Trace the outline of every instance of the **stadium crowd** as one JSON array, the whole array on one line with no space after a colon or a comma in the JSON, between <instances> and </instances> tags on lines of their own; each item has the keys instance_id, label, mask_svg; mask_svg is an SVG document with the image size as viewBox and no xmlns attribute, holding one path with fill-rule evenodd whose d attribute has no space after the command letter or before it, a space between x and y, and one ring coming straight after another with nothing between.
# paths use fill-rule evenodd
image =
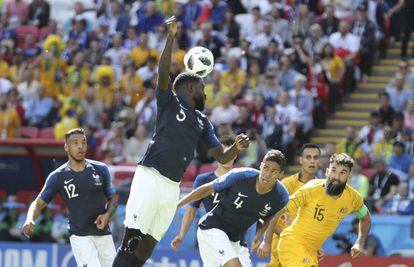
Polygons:
<instances>
[{"instance_id":1,"label":"stadium crowd","mask_svg":"<svg viewBox=\"0 0 414 267\"><path fill-rule=\"evenodd\" d=\"M174 13L179 21L170 76L174 77L184 70L183 58L188 49L195 46L203 46L211 50L215 57L215 69L206 79L206 113L216 128L218 136L229 134L248 133L252 144L236 161L243 166L256 166L269 148L282 149L294 163L296 149L309 138L314 128L323 128L327 117L335 113L336 107L345 95L355 91L359 82L366 82L374 63L385 56L387 44L399 39L400 31L398 24L400 12L390 12L397 2L389 0L378 2L373 0L363 1L237 1L205 0L134 1L98 0L92 9L85 10L82 1L74 3L74 14L58 22L51 18L51 4L46 0L3 0L0 24L0 138L31 137L35 136L63 139L65 132L74 127L82 127L88 132L88 157L114 165L126 162L136 162L144 155L155 127L156 109L155 89L157 78L157 63L166 39L164 19ZM378 109L372 112L368 124L360 129L350 126L345 129L346 138L337 144L331 143L324 147L318 177L323 178L330 154L344 151L359 161L350 183L367 199L373 212L406 215L414 214L414 98L414 72L408 60L403 59L394 78L378 97ZM0 213L0 239L19 240L21 235L14 234L17 218L16 209L3 206ZM47 211L42 218L44 227L40 229L39 237L52 237L51 212ZM204 148L199 147L194 165L210 164L212 160ZM64 241L64 235L60 233L52 236Z\"/></svg>"}]
</instances>

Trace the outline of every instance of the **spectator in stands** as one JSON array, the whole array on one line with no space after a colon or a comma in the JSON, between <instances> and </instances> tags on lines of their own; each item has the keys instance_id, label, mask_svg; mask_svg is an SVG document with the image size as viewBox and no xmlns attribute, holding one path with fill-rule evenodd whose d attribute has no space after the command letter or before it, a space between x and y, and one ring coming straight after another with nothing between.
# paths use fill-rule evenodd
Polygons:
<instances>
[{"instance_id":1,"label":"spectator in stands","mask_svg":"<svg viewBox=\"0 0 414 267\"><path fill-rule=\"evenodd\" d=\"M266 113L265 118L262 124L261 123L262 129L261 137L265 142L268 148L277 149L281 150L282 146L283 125L276 122L276 110L274 106L267 106L266 109Z\"/></svg>"},{"instance_id":2,"label":"spectator in stands","mask_svg":"<svg viewBox=\"0 0 414 267\"><path fill-rule=\"evenodd\" d=\"M400 215L413 215L414 211L414 200L409 194L409 186L407 182L403 182L399 184L398 189L398 194L393 197L393 198L388 200L384 205L384 212L385 214Z\"/></svg>"},{"instance_id":3,"label":"spectator in stands","mask_svg":"<svg viewBox=\"0 0 414 267\"><path fill-rule=\"evenodd\" d=\"M391 106L393 107L396 112L403 112L408 101L410 99L413 97L413 93L408 89L404 88L404 80L405 82L404 75L401 73L397 72L394 77L393 81L387 86L386 91L389 94Z\"/></svg>"},{"instance_id":4,"label":"spectator in stands","mask_svg":"<svg viewBox=\"0 0 414 267\"><path fill-rule=\"evenodd\" d=\"M178 22L177 25L177 32L176 36L177 44L179 49L187 51L190 47L192 43L192 41L184 27L183 23L182 22Z\"/></svg>"},{"instance_id":5,"label":"spectator in stands","mask_svg":"<svg viewBox=\"0 0 414 267\"><path fill-rule=\"evenodd\" d=\"M335 16L340 20L352 18L353 14L354 16L355 6L355 1L353 0L335 0L331 3L334 5L335 9Z\"/></svg>"},{"instance_id":6,"label":"spectator in stands","mask_svg":"<svg viewBox=\"0 0 414 267\"><path fill-rule=\"evenodd\" d=\"M18 211L15 207L11 209L6 209L5 211L5 215L0 222L0 240L5 241L13 242L14 241L20 241L20 238L15 236L11 235L10 230L12 229L16 226L17 222L18 215Z\"/></svg>"},{"instance_id":7,"label":"spectator in stands","mask_svg":"<svg viewBox=\"0 0 414 267\"><path fill-rule=\"evenodd\" d=\"M8 105L16 110L18 114L21 125L25 125L25 119L24 114L25 116L25 110L24 105L21 101L17 90L18 89L14 88L10 90L9 91L7 94L8 101Z\"/></svg>"},{"instance_id":8,"label":"spectator in stands","mask_svg":"<svg viewBox=\"0 0 414 267\"><path fill-rule=\"evenodd\" d=\"M276 106L276 122L283 125L283 129L282 144L285 152L287 150L288 146L292 143L296 134L297 127L299 122L299 113L296 107L290 104L289 103L289 93L285 91L280 93L279 102Z\"/></svg>"},{"instance_id":9,"label":"spectator in stands","mask_svg":"<svg viewBox=\"0 0 414 267\"><path fill-rule=\"evenodd\" d=\"M224 19L224 23L220 23L218 28L222 33L224 38L231 41L231 44L235 47L239 46L240 26L236 21L235 21L233 12L231 9L227 9L225 13Z\"/></svg>"},{"instance_id":10,"label":"spectator in stands","mask_svg":"<svg viewBox=\"0 0 414 267\"><path fill-rule=\"evenodd\" d=\"M314 105L313 101L313 97L310 91L306 90L305 86L306 84L306 77L300 74L295 77L295 88L289 92L289 97L291 105L296 107L298 111L298 123L301 128L301 131L304 136L307 136L313 127L313 120L312 116Z\"/></svg>"},{"instance_id":11,"label":"spectator in stands","mask_svg":"<svg viewBox=\"0 0 414 267\"><path fill-rule=\"evenodd\" d=\"M305 40L304 45L304 49L309 56L313 58L320 55L325 45L329 42L328 38L324 35L322 28L320 25L315 23L310 26L309 31L309 35Z\"/></svg>"},{"instance_id":12,"label":"spectator in stands","mask_svg":"<svg viewBox=\"0 0 414 267\"><path fill-rule=\"evenodd\" d=\"M24 71L23 78L22 82L18 84L17 89L20 97L23 102L27 102L27 101L35 96L37 88L40 86L39 82L35 79L33 74L33 70L29 69L25 69Z\"/></svg>"},{"instance_id":13,"label":"spectator in stands","mask_svg":"<svg viewBox=\"0 0 414 267\"><path fill-rule=\"evenodd\" d=\"M287 20L282 17L282 10L280 10L277 6L273 6L270 16L273 18L272 27L274 33L279 35L283 44L287 42L289 40L291 33L290 25Z\"/></svg>"},{"instance_id":14,"label":"spectator in stands","mask_svg":"<svg viewBox=\"0 0 414 267\"><path fill-rule=\"evenodd\" d=\"M244 104L239 105L239 113L238 117L235 122L233 122L232 126L233 132L237 135L241 133L247 132L250 129L258 127L252 122L252 114L251 109L246 103L242 103Z\"/></svg>"},{"instance_id":15,"label":"spectator in stands","mask_svg":"<svg viewBox=\"0 0 414 267\"><path fill-rule=\"evenodd\" d=\"M393 107L390 104L390 97L388 93L386 92L381 92L383 93L379 93L379 104L380 104L378 112L379 112L382 124L391 126L395 115L395 111Z\"/></svg>"},{"instance_id":16,"label":"spectator in stands","mask_svg":"<svg viewBox=\"0 0 414 267\"><path fill-rule=\"evenodd\" d=\"M309 56L305 49L304 50L303 41L303 37L300 35L295 35L292 37L293 41L293 45L294 53L290 53L290 57L292 64L293 69L300 73L304 75L308 74L307 73L309 62Z\"/></svg>"},{"instance_id":17,"label":"spectator in stands","mask_svg":"<svg viewBox=\"0 0 414 267\"><path fill-rule=\"evenodd\" d=\"M127 140L124 152L124 157L125 161L129 162L133 162L136 163L140 161L144 155L150 143L151 139L148 133L148 131L145 125L143 124L139 124L141 125L138 125L135 131L134 135Z\"/></svg>"},{"instance_id":18,"label":"spectator in stands","mask_svg":"<svg viewBox=\"0 0 414 267\"><path fill-rule=\"evenodd\" d=\"M184 4L184 13L182 18L182 22L185 29L192 29L196 28L197 22L201 13L202 9L201 3L197 3L199 2L195 0L189 0L188 2Z\"/></svg>"},{"instance_id":19,"label":"spectator in stands","mask_svg":"<svg viewBox=\"0 0 414 267\"><path fill-rule=\"evenodd\" d=\"M249 147L245 150L243 152L239 157L239 161L242 165L243 166L258 168L260 164L260 161L266 153L267 149L265 141L263 140L258 132L257 127L252 127L246 131L246 133L249 137L250 141Z\"/></svg>"},{"instance_id":20,"label":"spectator in stands","mask_svg":"<svg viewBox=\"0 0 414 267\"><path fill-rule=\"evenodd\" d=\"M71 17L68 17L62 24L62 31L65 32L69 32L72 27L73 29L75 22L75 18L78 16L83 16L86 23L86 28L88 33L92 31L92 23L89 19L84 16L84 7L83 3L80 1L78 1L74 3L74 9L73 7L74 13L75 14Z\"/></svg>"},{"instance_id":21,"label":"spectator in stands","mask_svg":"<svg viewBox=\"0 0 414 267\"><path fill-rule=\"evenodd\" d=\"M390 170L399 176L400 180L407 180L409 171L409 168L412 161L412 159L405 151L405 147L404 143L400 141L396 141L393 146L393 152L390 158L389 166Z\"/></svg>"},{"instance_id":22,"label":"spectator in stands","mask_svg":"<svg viewBox=\"0 0 414 267\"><path fill-rule=\"evenodd\" d=\"M6 11L9 15L12 22L17 22L17 25L21 25L25 24L29 14L29 5L26 1L22 0L12 0L7 3L6 7Z\"/></svg>"},{"instance_id":23,"label":"spectator in stands","mask_svg":"<svg viewBox=\"0 0 414 267\"><path fill-rule=\"evenodd\" d=\"M100 43L98 39L92 39L90 43L90 47L85 53L86 57L86 61L89 65L93 66L97 65L101 62L103 55L104 54L103 49L100 48Z\"/></svg>"},{"instance_id":24,"label":"spectator in stands","mask_svg":"<svg viewBox=\"0 0 414 267\"><path fill-rule=\"evenodd\" d=\"M356 59L358 55L360 48L360 39L349 31L350 28L348 23L345 21L341 21L339 25L339 31L334 33L330 35L329 40L330 44L334 47L336 53L342 58L344 62L346 67L345 78L345 92L353 92L355 89L355 80L354 75L356 64Z\"/></svg>"},{"instance_id":25,"label":"spectator in stands","mask_svg":"<svg viewBox=\"0 0 414 267\"><path fill-rule=\"evenodd\" d=\"M382 128L380 120L380 116L378 112L377 111L373 111L370 116L370 120L369 124L362 127L359 133L358 137L359 141L357 142L361 142L361 147L364 153L366 154L370 154L372 150L372 147L382 139L383 139L384 134Z\"/></svg>"},{"instance_id":26,"label":"spectator in stands","mask_svg":"<svg viewBox=\"0 0 414 267\"><path fill-rule=\"evenodd\" d=\"M264 119L265 113L265 100L262 94L257 94L255 95L254 96L252 114L252 120L253 124L259 127Z\"/></svg>"},{"instance_id":27,"label":"spectator in stands","mask_svg":"<svg viewBox=\"0 0 414 267\"><path fill-rule=\"evenodd\" d=\"M366 2L359 5L357 9L357 15L355 20L351 26L351 32L360 39L360 47L359 51L360 61L360 67L362 75L362 82L368 82L368 76L371 72L372 67L375 54L376 42L375 34L376 32L376 27L374 23L368 19L367 13L368 3Z\"/></svg>"},{"instance_id":28,"label":"spectator in stands","mask_svg":"<svg viewBox=\"0 0 414 267\"><path fill-rule=\"evenodd\" d=\"M267 70L275 70L278 68L279 64L280 53L277 41L273 39L270 42L268 47L261 54L261 69L266 71Z\"/></svg>"},{"instance_id":29,"label":"spectator in stands","mask_svg":"<svg viewBox=\"0 0 414 267\"><path fill-rule=\"evenodd\" d=\"M43 85L40 85L37 90L35 97L30 99L27 103L25 117L29 126L42 127L47 127L44 120L49 113L51 109L53 104L53 100L45 95L45 89Z\"/></svg>"},{"instance_id":30,"label":"spectator in stands","mask_svg":"<svg viewBox=\"0 0 414 267\"><path fill-rule=\"evenodd\" d=\"M126 37L123 41L123 47L129 50L131 50L140 44L140 40L137 34L136 27L132 26L129 26L127 30Z\"/></svg>"},{"instance_id":31,"label":"spectator in stands","mask_svg":"<svg viewBox=\"0 0 414 267\"><path fill-rule=\"evenodd\" d=\"M83 99L81 101L81 105L83 112L80 117L81 125L89 125L93 127L93 128L100 129L103 127L102 123L101 118L103 114L104 106L103 101L96 96L93 88L88 88Z\"/></svg>"},{"instance_id":32,"label":"spectator in stands","mask_svg":"<svg viewBox=\"0 0 414 267\"><path fill-rule=\"evenodd\" d=\"M404 59L400 61L398 65L398 72L402 73L404 75L405 79L405 83L408 84L411 91L414 91L414 67L413 69L410 65L410 61Z\"/></svg>"},{"instance_id":33,"label":"spectator in stands","mask_svg":"<svg viewBox=\"0 0 414 267\"><path fill-rule=\"evenodd\" d=\"M18 114L17 110L11 105L8 102L8 98L7 94L1 93L0 94L0 135L1 139L11 138L15 138L20 136L20 131L21 121Z\"/></svg>"},{"instance_id":34,"label":"spectator in stands","mask_svg":"<svg viewBox=\"0 0 414 267\"><path fill-rule=\"evenodd\" d=\"M202 11L202 14L200 14L201 18L206 17L204 18L208 18L208 21L211 21L214 29L216 30L220 28L220 24L224 21L226 11L228 10L228 6L226 2L227 1L217 0L212 0L210 1L211 5L205 5Z\"/></svg>"},{"instance_id":35,"label":"spectator in stands","mask_svg":"<svg viewBox=\"0 0 414 267\"><path fill-rule=\"evenodd\" d=\"M145 124L150 132L154 131L155 124L155 120L157 107L155 94L155 90L152 83L147 81L148 82L144 82L145 94L143 98L138 101L135 107L135 112L137 115L137 125L144 124Z\"/></svg>"},{"instance_id":36,"label":"spectator in stands","mask_svg":"<svg viewBox=\"0 0 414 267\"><path fill-rule=\"evenodd\" d=\"M384 127L383 128L383 139L381 140L373 146L372 150L371 157L375 157L382 156L388 164L393 153L394 138L393 140L394 134L392 129L390 126L386 126Z\"/></svg>"},{"instance_id":37,"label":"spectator in stands","mask_svg":"<svg viewBox=\"0 0 414 267\"><path fill-rule=\"evenodd\" d=\"M263 28L264 22L263 18L260 13L260 7L258 6L254 6L251 11L251 15L252 19L250 23L246 23L242 24L241 33L243 37L252 40L261 32Z\"/></svg>"},{"instance_id":38,"label":"spectator in stands","mask_svg":"<svg viewBox=\"0 0 414 267\"><path fill-rule=\"evenodd\" d=\"M145 3L145 9L146 11L141 17L139 13L138 16L138 28L139 32L151 32L155 33L156 29L159 25L162 25L164 21L164 17L162 13L156 10L156 5L155 1L147 1L146 5Z\"/></svg>"},{"instance_id":39,"label":"spectator in stands","mask_svg":"<svg viewBox=\"0 0 414 267\"><path fill-rule=\"evenodd\" d=\"M265 101L265 105L274 105L277 101L278 96L283 89L279 86L278 79L274 70L275 69L268 69L265 74L263 82L259 84L257 89L257 93L263 95Z\"/></svg>"},{"instance_id":40,"label":"spectator in stands","mask_svg":"<svg viewBox=\"0 0 414 267\"><path fill-rule=\"evenodd\" d=\"M323 18L320 22L320 24L326 36L330 36L333 33L338 32L339 20L335 15L335 9L334 5L329 4L325 6L325 12Z\"/></svg>"},{"instance_id":41,"label":"spectator in stands","mask_svg":"<svg viewBox=\"0 0 414 267\"><path fill-rule=\"evenodd\" d=\"M230 124L230 125L236 121L239 117L239 109L240 108L235 105L233 105L231 100L231 95L227 93L223 93L222 98L221 105L214 108L211 115L210 120L213 124L213 125Z\"/></svg>"},{"instance_id":42,"label":"spectator in stands","mask_svg":"<svg viewBox=\"0 0 414 267\"><path fill-rule=\"evenodd\" d=\"M0 77L0 94L6 94L9 90L13 88L13 84L10 80L3 78Z\"/></svg>"},{"instance_id":43,"label":"spectator in stands","mask_svg":"<svg viewBox=\"0 0 414 267\"><path fill-rule=\"evenodd\" d=\"M279 62L279 71L277 72L277 76L279 81L279 85L284 89L282 90L288 91L294 88L295 86L295 78L298 73L298 72L293 69L289 57L285 56L281 56Z\"/></svg>"},{"instance_id":44,"label":"spectator in stands","mask_svg":"<svg viewBox=\"0 0 414 267\"><path fill-rule=\"evenodd\" d=\"M337 149L337 153L345 153L354 158L358 159L360 156L359 147L359 143L358 143L356 131L354 126L347 126L345 132L345 138L342 139L338 144Z\"/></svg>"},{"instance_id":45,"label":"spectator in stands","mask_svg":"<svg viewBox=\"0 0 414 267\"><path fill-rule=\"evenodd\" d=\"M297 8L297 14L295 19L293 23L292 24L292 32L294 35L307 36L309 28L312 23L313 19L313 15L309 10L308 5L305 3L300 3Z\"/></svg>"},{"instance_id":46,"label":"spectator in stands","mask_svg":"<svg viewBox=\"0 0 414 267\"><path fill-rule=\"evenodd\" d=\"M123 11L122 4L118 1L111 1L111 6L109 14L108 13L107 18L109 22L109 33L112 34L119 33L123 35L121 36L125 36L128 28L129 26L129 18L127 14Z\"/></svg>"},{"instance_id":47,"label":"spectator in stands","mask_svg":"<svg viewBox=\"0 0 414 267\"><path fill-rule=\"evenodd\" d=\"M213 27L211 23L205 23L200 26L201 31L201 39L197 41L197 46L202 46L208 48L213 54L215 59L220 58L221 56L221 49L224 45L224 43L217 35L212 32Z\"/></svg>"},{"instance_id":48,"label":"spectator in stands","mask_svg":"<svg viewBox=\"0 0 414 267\"><path fill-rule=\"evenodd\" d=\"M114 34L112 39L113 47L106 51L104 55L105 57L109 57L111 60L111 65L114 70L116 74L117 80L120 80L122 72L122 68L121 59L124 57L129 55L130 51L126 48L122 47L122 43L123 39L121 34Z\"/></svg>"},{"instance_id":49,"label":"spectator in stands","mask_svg":"<svg viewBox=\"0 0 414 267\"><path fill-rule=\"evenodd\" d=\"M360 166L356 163L353 168L352 171L352 175L348 182L351 186L359 192L364 199L368 197L369 189L369 182L368 178L364 175L360 173Z\"/></svg>"},{"instance_id":50,"label":"spectator in stands","mask_svg":"<svg viewBox=\"0 0 414 267\"><path fill-rule=\"evenodd\" d=\"M150 56L147 60L145 65L139 68L136 73L140 78L143 81L150 81L157 73L157 58Z\"/></svg>"},{"instance_id":51,"label":"spectator in stands","mask_svg":"<svg viewBox=\"0 0 414 267\"><path fill-rule=\"evenodd\" d=\"M47 26L49 22L50 16L50 6L47 0L33 0L29 7L29 18L32 24L40 28Z\"/></svg>"},{"instance_id":52,"label":"spectator in stands","mask_svg":"<svg viewBox=\"0 0 414 267\"><path fill-rule=\"evenodd\" d=\"M393 173L387 166L386 161L381 157L375 157L373 160L373 165L376 171L376 173L373 178L370 182L370 196L375 200L386 200L390 199L395 196L398 190L397 188L400 182L398 176Z\"/></svg>"},{"instance_id":53,"label":"spectator in stands","mask_svg":"<svg viewBox=\"0 0 414 267\"><path fill-rule=\"evenodd\" d=\"M156 49L149 47L149 44L148 33L142 32L140 34L140 44L132 50L130 56L136 68L140 68L140 67L144 66L150 56L155 57L158 62L159 55Z\"/></svg>"},{"instance_id":54,"label":"spectator in stands","mask_svg":"<svg viewBox=\"0 0 414 267\"><path fill-rule=\"evenodd\" d=\"M375 234L371 233L368 233L364 248L368 256L372 257L375 256L385 256L385 253L384 248L380 240ZM359 220L356 218L351 221L352 228L349 234L351 245L358 237ZM349 250L348 248L345 254L349 254Z\"/></svg>"},{"instance_id":55,"label":"spectator in stands","mask_svg":"<svg viewBox=\"0 0 414 267\"><path fill-rule=\"evenodd\" d=\"M105 157L104 162L107 162L109 164L116 164L120 162L124 161L124 152L126 145L127 140L124 133L123 129L124 125L119 122L113 122L111 125L111 129L107 135L104 139L101 146L101 152L105 153Z\"/></svg>"},{"instance_id":56,"label":"spectator in stands","mask_svg":"<svg viewBox=\"0 0 414 267\"><path fill-rule=\"evenodd\" d=\"M257 59L252 59L249 64L247 73L246 78L246 90L248 91L250 90L256 93L259 86L259 85L262 81L262 77L260 72L260 61Z\"/></svg>"},{"instance_id":57,"label":"spectator in stands","mask_svg":"<svg viewBox=\"0 0 414 267\"><path fill-rule=\"evenodd\" d=\"M81 50L85 50L89 48L90 42L90 37L86 29L87 23L86 19L81 15L77 15L79 16L74 17L73 22L74 20L74 26L68 34L65 39L66 43L69 39L75 39L77 44Z\"/></svg>"},{"instance_id":58,"label":"spectator in stands","mask_svg":"<svg viewBox=\"0 0 414 267\"><path fill-rule=\"evenodd\" d=\"M268 18L264 21L263 26L263 30L258 34L251 40L251 45L253 50L263 51L267 48L271 41L272 40L276 40L279 49L282 50L284 46L283 43L282 38L277 34L275 34L272 28L272 20Z\"/></svg>"},{"instance_id":59,"label":"spectator in stands","mask_svg":"<svg viewBox=\"0 0 414 267\"><path fill-rule=\"evenodd\" d=\"M403 113L404 115L404 125L409 128L414 129L414 99L412 98L408 100L406 107Z\"/></svg>"},{"instance_id":60,"label":"spectator in stands","mask_svg":"<svg viewBox=\"0 0 414 267\"><path fill-rule=\"evenodd\" d=\"M230 89L230 93L232 98L235 99L241 98L244 92L246 84L246 73L240 69L239 64L239 59L235 57L230 57L227 59L228 69L228 70L222 72L221 75L221 83L225 86Z\"/></svg>"},{"instance_id":61,"label":"spectator in stands","mask_svg":"<svg viewBox=\"0 0 414 267\"><path fill-rule=\"evenodd\" d=\"M54 127L54 135L55 139L60 140L64 140L65 138L65 133L72 129L79 127L78 118L76 111L73 109L68 109L65 114L62 115L60 121L55 124Z\"/></svg>"}]
</instances>

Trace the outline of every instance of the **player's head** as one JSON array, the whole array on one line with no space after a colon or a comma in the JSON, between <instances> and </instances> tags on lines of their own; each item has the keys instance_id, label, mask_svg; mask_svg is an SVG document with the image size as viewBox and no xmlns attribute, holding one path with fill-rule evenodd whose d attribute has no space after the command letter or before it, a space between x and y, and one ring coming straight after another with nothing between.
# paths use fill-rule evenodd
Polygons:
<instances>
[{"instance_id":1,"label":"player's head","mask_svg":"<svg viewBox=\"0 0 414 267\"><path fill-rule=\"evenodd\" d=\"M204 110L205 106L205 102L206 96L204 90L205 85L202 77L196 74L188 72L183 72L178 75L175 79L173 85L173 89L177 94L181 98L185 100L190 107L200 111Z\"/></svg>"},{"instance_id":2,"label":"player's head","mask_svg":"<svg viewBox=\"0 0 414 267\"><path fill-rule=\"evenodd\" d=\"M235 140L234 136L230 135L225 135L221 137L220 138L219 140L222 145L224 149L226 149L234 144ZM224 164L219 163L217 164L227 169L231 169L233 166L234 162L237 157L237 154L236 157L228 162Z\"/></svg>"},{"instance_id":3,"label":"player's head","mask_svg":"<svg viewBox=\"0 0 414 267\"><path fill-rule=\"evenodd\" d=\"M332 155L329 162L329 166L326 170L326 175L327 179L326 184L326 193L332 196L337 196L341 194L344 190L346 186L347 181L351 176L351 172L354 165L354 161L351 157L344 153L339 153L341 154L336 154Z\"/></svg>"},{"instance_id":4,"label":"player's head","mask_svg":"<svg viewBox=\"0 0 414 267\"><path fill-rule=\"evenodd\" d=\"M317 145L313 143L307 143L303 145L300 156L299 161L301 165L301 172L304 172L310 175L315 175L319 167L319 165L321 154L321 150L318 145Z\"/></svg>"},{"instance_id":5,"label":"player's head","mask_svg":"<svg viewBox=\"0 0 414 267\"><path fill-rule=\"evenodd\" d=\"M84 130L80 128L76 128L68 131L65 135L65 143L64 148L65 150L68 154L70 160L73 160L78 162L82 162L85 158L87 150L87 145L86 136Z\"/></svg>"},{"instance_id":6,"label":"player's head","mask_svg":"<svg viewBox=\"0 0 414 267\"><path fill-rule=\"evenodd\" d=\"M283 173L286 163L286 159L284 155L281 151L277 150L270 150L264 157L262 161L260 166L260 170L259 181L262 186L273 186Z\"/></svg>"}]
</instances>

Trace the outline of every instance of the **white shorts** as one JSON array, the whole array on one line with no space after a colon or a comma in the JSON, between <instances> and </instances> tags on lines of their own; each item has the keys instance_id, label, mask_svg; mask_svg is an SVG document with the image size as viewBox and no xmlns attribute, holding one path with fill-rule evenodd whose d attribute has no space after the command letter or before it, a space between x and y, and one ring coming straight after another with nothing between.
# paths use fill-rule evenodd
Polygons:
<instances>
[{"instance_id":1,"label":"white shorts","mask_svg":"<svg viewBox=\"0 0 414 267\"><path fill-rule=\"evenodd\" d=\"M83 236L71 235L69 239L76 262L78 267L82 267L87 265L89 267L111 267L115 257L116 253L115 246L113 240L112 235L96 236Z\"/></svg>"},{"instance_id":2,"label":"white shorts","mask_svg":"<svg viewBox=\"0 0 414 267\"><path fill-rule=\"evenodd\" d=\"M144 234L149 234L159 242L169 227L174 217L176 210L180 192L179 182L175 182L160 174L156 169L139 165L136 169L132 183L128 200L126 206L126 212L124 224L126 228L138 229Z\"/></svg>"},{"instance_id":3,"label":"white shorts","mask_svg":"<svg viewBox=\"0 0 414 267\"><path fill-rule=\"evenodd\" d=\"M200 255L202 259L204 267L218 267L222 266L229 261L234 258L238 258L240 261L243 267L251 267L252 265L248 248L240 245L240 242L234 242L230 241L226 233L219 229L215 228L204 230L198 228L197 233L197 237L199 248Z\"/></svg>"}]
</instances>

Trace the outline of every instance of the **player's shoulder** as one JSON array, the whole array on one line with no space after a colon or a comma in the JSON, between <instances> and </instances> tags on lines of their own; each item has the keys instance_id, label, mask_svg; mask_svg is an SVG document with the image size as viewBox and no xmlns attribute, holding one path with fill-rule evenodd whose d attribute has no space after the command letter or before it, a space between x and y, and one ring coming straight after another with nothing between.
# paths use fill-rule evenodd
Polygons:
<instances>
[{"instance_id":1,"label":"player's shoulder","mask_svg":"<svg viewBox=\"0 0 414 267\"><path fill-rule=\"evenodd\" d=\"M260 174L259 170L253 168L247 167L241 167L239 168L235 168L230 171L231 174L236 174L244 177L247 178L258 177L256 176Z\"/></svg>"},{"instance_id":2,"label":"player's shoulder","mask_svg":"<svg viewBox=\"0 0 414 267\"><path fill-rule=\"evenodd\" d=\"M306 184L301 187L301 189L312 190L323 189L324 185L325 185L326 179L320 179L316 178L307 182Z\"/></svg>"},{"instance_id":3,"label":"player's shoulder","mask_svg":"<svg viewBox=\"0 0 414 267\"><path fill-rule=\"evenodd\" d=\"M214 172L215 171L210 171L212 172L208 172L202 173L196 176L195 181L195 182L202 183L206 183L212 181L217 178L217 177Z\"/></svg>"},{"instance_id":4,"label":"player's shoulder","mask_svg":"<svg viewBox=\"0 0 414 267\"><path fill-rule=\"evenodd\" d=\"M89 159L86 159L87 166L91 166L96 169L97 169L105 174L109 172L109 168L108 165L102 162Z\"/></svg>"},{"instance_id":5,"label":"player's shoulder","mask_svg":"<svg viewBox=\"0 0 414 267\"><path fill-rule=\"evenodd\" d=\"M55 171L50 172L47 178L47 180L56 180L60 177L62 173L69 171L70 169L68 165L68 162L66 162L54 170Z\"/></svg>"},{"instance_id":6,"label":"player's shoulder","mask_svg":"<svg viewBox=\"0 0 414 267\"><path fill-rule=\"evenodd\" d=\"M355 198L362 198L362 196L357 190L347 183L344 191L348 194L349 194L350 197Z\"/></svg>"},{"instance_id":7,"label":"player's shoulder","mask_svg":"<svg viewBox=\"0 0 414 267\"><path fill-rule=\"evenodd\" d=\"M295 173L295 174L289 176L281 180L281 183L286 186L290 184L295 183L299 178L299 173Z\"/></svg>"}]
</instances>

